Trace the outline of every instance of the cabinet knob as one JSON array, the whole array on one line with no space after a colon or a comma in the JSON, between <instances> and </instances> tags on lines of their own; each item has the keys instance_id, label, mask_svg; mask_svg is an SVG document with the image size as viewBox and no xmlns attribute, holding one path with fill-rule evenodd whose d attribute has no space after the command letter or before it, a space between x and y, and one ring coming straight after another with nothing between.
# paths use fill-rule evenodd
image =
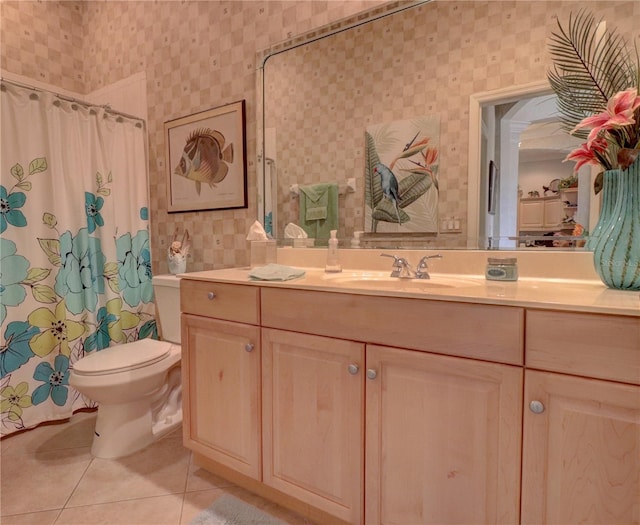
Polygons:
<instances>
[{"instance_id":1,"label":"cabinet knob","mask_svg":"<svg viewBox=\"0 0 640 525\"><path fill-rule=\"evenodd\" d=\"M545 411L545 407L542 402L541 402L537 400L533 400L532 402L531 400L529 407L532 412L536 414L539 414Z\"/></svg>"},{"instance_id":2,"label":"cabinet knob","mask_svg":"<svg viewBox=\"0 0 640 525\"><path fill-rule=\"evenodd\" d=\"M245 350L248 352L252 352L254 349L254 344L250 343L247 343L245 346Z\"/></svg>"},{"instance_id":3,"label":"cabinet knob","mask_svg":"<svg viewBox=\"0 0 640 525\"><path fill-rule=\"evenodd\" d=\"M348 370L349 374L354 375L358 374L359 370L359 366L356 364L349 364L348 366Z\"/></svg>"},{"instance_id":4,"label":"cabinet knob","mask_svg":"<svg viewBox=\"0 0 640 525\"><path fill-rule=\"evenodd\" d=\"M209 300L213 300L216 296L215 292L211 292L213 291L209 292L208 292L207 296Z\"/></svg>"},{"instance_id":5,"label":"cabinet knob","mask_svg":"<svg viewBox=\"0 0 640 525\"><path fill-rule=\"evenodd\" d=\"M368 379L372 380L377 378L377 371L374 369L368 369L366 374Z\"/></svg>"}]
</instances>

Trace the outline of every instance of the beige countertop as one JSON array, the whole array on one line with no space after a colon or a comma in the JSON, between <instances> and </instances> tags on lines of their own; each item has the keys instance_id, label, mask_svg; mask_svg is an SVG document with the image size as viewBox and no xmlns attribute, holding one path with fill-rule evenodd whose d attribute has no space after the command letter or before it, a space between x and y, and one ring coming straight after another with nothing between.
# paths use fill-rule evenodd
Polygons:
<instances>
[{"instance_id":1,"label":"beige countertop","mask_svg":"<svg viewBox=\"0 0 640 525\"><path fill-rule=\"evenodd\" d=\"M548 279L524 277L514 282L485 280L484 275L431 273L431 280L410 280L389 278L389 271L348 269L340 273L326 273L322 268L304 268L305 276L287 281L257 281L249 279L249 268L230 268L181 274L181 277L195 280L281 288L312 290L363 295L385 296L486 304L518 306L530 308L623 315L640 317L640 291L611 290L597 280Z\"/></svg>"}]
</instances>

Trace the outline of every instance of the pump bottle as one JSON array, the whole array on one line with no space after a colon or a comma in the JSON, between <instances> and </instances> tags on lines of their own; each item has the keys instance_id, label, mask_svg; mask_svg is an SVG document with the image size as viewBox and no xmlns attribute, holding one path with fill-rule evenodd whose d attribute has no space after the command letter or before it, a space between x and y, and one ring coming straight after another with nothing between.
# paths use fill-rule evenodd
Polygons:
<instances>
[{"instance_id":1,"label":"pump bottle","mask_svg":"<svg viewBox=\"0 0 640 525\"><path fill-rule=\"evenodd\" d=\"M328 246L327 259L326 263L325 272L330 273L335 273L343 271L340 264L338 249L338 240L336 236L338 230L331 230L330 234L331 236L328 242Z\"/></svg>"}]
</instances>

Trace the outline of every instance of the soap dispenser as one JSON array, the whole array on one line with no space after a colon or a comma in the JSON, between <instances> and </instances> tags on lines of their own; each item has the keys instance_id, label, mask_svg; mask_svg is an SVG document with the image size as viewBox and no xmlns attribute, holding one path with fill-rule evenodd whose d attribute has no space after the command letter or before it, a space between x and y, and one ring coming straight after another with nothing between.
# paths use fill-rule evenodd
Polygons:
<instances>
[{"instance_id":1,"label":"soap dispenser","mask_svg":"<svg viewBox=\"0 0 640 525\"><path fill-rule=\"evenodd\" d=\"M360 248L361 244L360 245L362 231L354 231L354 235L351 241L351 248Z\"/></svg>"},{"instance_id":2,"label":"soap dispenser","mask_svg":"<svg viewBox=\"0 0 640 525\"><path fill-rule=\"evenodd\" d=\"M331 235L328 244L327 262L326 263L325 272L334 273L341 272L342 270L339 259L338 248L338 240L336 236L338 230L331 230L330 235Z\"/></svg>"}]
</instances>

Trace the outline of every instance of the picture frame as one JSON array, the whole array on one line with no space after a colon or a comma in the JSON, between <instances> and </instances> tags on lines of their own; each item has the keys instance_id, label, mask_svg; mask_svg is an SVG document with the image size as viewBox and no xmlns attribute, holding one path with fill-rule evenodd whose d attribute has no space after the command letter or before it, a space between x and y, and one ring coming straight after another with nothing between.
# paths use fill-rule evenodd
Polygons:
<instances>
[{"instance_id":1,"label":"picture frame","mask_svg":"<svg viewBox=\"0 0 640 525\"><path fill-rule=\"evenodd\" d=\"M247 207L246 117L245 99L222 106L165 122L165 149L167 201L168 213L204 210L217 210Z\"/></svg>"},{"instance_id":2,"label":"picture frame","mask_svg":"<svg viewBox=\"0 0 640 525\"><path fill-rule=\"evenodd\" d=\"M368 124L365 131L365 176L364 231L369 234L400 235L425 235L438 233L438 204L439 196L438 179L440 148L440 117L437 113L376 124Z\"/></svg>"}]
</instances>

